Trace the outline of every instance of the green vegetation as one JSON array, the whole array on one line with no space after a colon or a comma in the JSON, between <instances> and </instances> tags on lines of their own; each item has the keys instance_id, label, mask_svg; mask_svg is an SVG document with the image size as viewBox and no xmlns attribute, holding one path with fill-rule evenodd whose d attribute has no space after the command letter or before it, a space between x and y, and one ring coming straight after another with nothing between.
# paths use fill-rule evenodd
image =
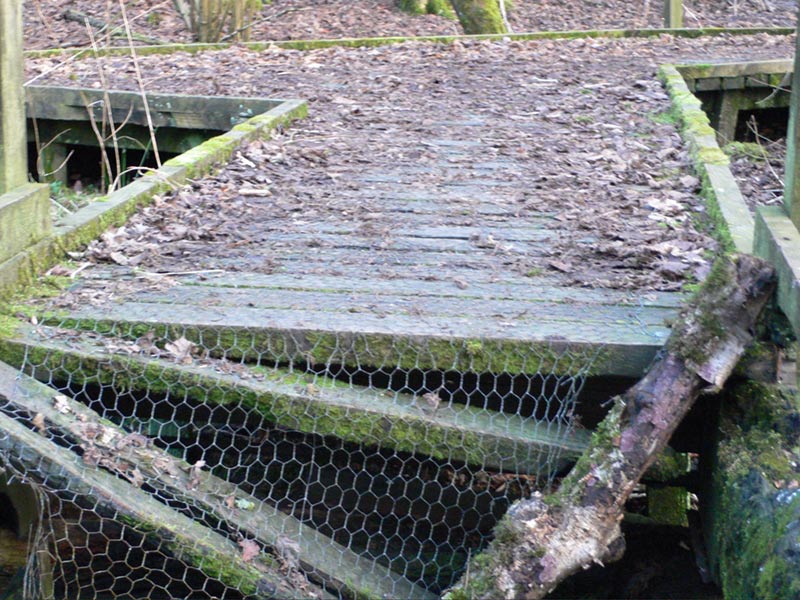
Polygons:
<instances>
[{"instance_id":1,"label":"green vegetation","mask_svg":"<svg viewBox=\"0 0 800 600\"><path fill-rule=\"evenodd\" d=\"M717 454L714 461L713 480L705 513L711 567L722 586L726 598L732 600L769 600L777 598L796 598L800 593L800 558L793 550L797 543L797 525L800 521L800 492L798 486L800 471L798 464L800 433L796 424L800 417L796 395L784 389L751 381L733 388L722 400Z\"/></svg>"},{"instance_id":2,"label":"green vegetation","mask_svg":"<svg viewBox=\"0 0 800 600\"><path fill-rule=\"evenodd\" d=\"M432 14L441 16L452 19L458 19L450 0L399 0L398 4L401 9L413 14Z\"/></svg>"},{"instance_id":3,"label":"green vegetation","mask_svg":"<svg viewBox=\"0 0 800 600\"><path fill-rule=\"evenodd\" d=\"M721 149L731 158L738 158L742 157L759 162L765 162L769 158L764 148L760 144L752 142L739 142L735 141L727 144Z\"/></svg>"}]
</instances>

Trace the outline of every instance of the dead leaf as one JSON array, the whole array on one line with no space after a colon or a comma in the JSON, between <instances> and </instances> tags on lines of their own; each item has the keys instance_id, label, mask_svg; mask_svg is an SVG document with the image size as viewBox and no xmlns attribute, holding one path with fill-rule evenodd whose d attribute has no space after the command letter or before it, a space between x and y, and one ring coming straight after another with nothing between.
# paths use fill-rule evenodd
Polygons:
<instances>
[{"instance_id":1,"label":"dead leaf","mask_svg":"<svg viewBox=\"0 0 800 600\"><path fill-rule=\"evenodd\" d=\"M55 410L61 414L67 414L71 412L71 409L68 402L70 402L66 396L60 394L53 397L53 403Z\"/></svg>"},{"instance_id":2,"label":"dead leaf","mask_svg":"<svg viewBox=\"0 0 800 600\"><path fill-rule=\"evenodd\" d=\"M235 508L235 497L232 493L224 499L224 503L227 508L231 510Z\"/></svg>"},{"instance_id":3,"label":"dead leaf","mask_svg":"<svg viewBox=\"0 0 800 600\"><path fill-rule=\"evenodd\" d=\"M202 469L206 464L204 460L199 460L194 463L191 469L190 476L189 488L193 489L197 488L199 484L201 479Z\"/></svg>"},{"instance_id":4,"label":"dead leaf","mask_svg":"<svg viewBox=\"0 0 800 600\"><path fill-rule=\"evenodd\" d=\"M561 261L556 260L552 260L547 263L549 267L564 273L570 273L574 270L570 265Z\"/></svg>"},{"instance_id":5,"label":"dead leaf","mask_svg":"<svg viewBox=\"0 0 800 600\"><path fill-rule=\"evenodd\" d=\"M251 561L259 555L261 550L257 542L247 539L243 539L238 542L238 544L242 549L242 555L241 557L244 562L247 563Z\"/></svg>"},{"instance_id":6,"label":"dead leaf","mask_svg":"<svg viewBox=\"0 0 800 600\"><path fill-rule=\"evenodd\" d=\"M296 570L299 566L299 561L300 547L297 541L285 535L279 535L275 545L276 552L282 561L285 568L290 571Z\"/></svg>"},{"instance_id":7,"label":"dead leaf","mask_svg":"<svg viewBox=\"0 0 800 600\"><path fill-rule=\"evenodd\" d=\"M37 413L32 420L32 424L36 427L39 433L43 435L46 434L46 428L44 415L41 413Z\"/></svg>"},{"instance_id":8,"label":"dead leaf","mask_svg":"<svg viewBox=\"0 0 800 600\"><path fill-rule=\"evenodd\" d=\"M197 345L183 337L182 337L174 341L165 344L165 350L174 358L176 362L183 364L191 364L192 360L192 352Z\"/></svg>"},{"instance_id":9,"label":"dead leaf","mask_svg":"<svg viewBox=\"0 0 800 600\"><path fill-rule=\"evenodd\" d=\"M127 477L132 485L137 488L140 488L144 482L144 477L138 467L134 467L134 468L127 476Z\"/></svg>"}]
</instances>

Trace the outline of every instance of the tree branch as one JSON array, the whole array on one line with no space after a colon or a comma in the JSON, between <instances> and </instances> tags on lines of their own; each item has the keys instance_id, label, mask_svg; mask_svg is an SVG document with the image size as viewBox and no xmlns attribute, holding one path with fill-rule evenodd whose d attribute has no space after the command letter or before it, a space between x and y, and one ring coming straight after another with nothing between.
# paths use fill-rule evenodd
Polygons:
<instances>
[{"instance_id":1,"label":"tree branch","mask_svg":"<svg viewBox=\"0 0 800 600\"><path fill-rule=\"evenodd\" d=\"M626 499L701 393L722 388L751 339L754 324L776 284L772 268L758 258L742 255L720 258L698 293L685 308L664 349L644 378L621 397L616 398L614 407L593 436L593 442L553 496L545 497L540 494L514 504L495 529L495 539L489 548L471 562L469 580L463 579L445 596L454 600L464 598L541 598L571 574L592 564L618 560L625 549L620 527Z\"/></svg>"}]
</instances>

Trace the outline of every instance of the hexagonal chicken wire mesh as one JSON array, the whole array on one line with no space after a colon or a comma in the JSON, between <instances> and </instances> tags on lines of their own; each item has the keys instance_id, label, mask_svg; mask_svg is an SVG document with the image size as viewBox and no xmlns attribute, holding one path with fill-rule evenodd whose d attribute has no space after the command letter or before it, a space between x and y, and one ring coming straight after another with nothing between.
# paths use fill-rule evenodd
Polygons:
<instances>
[{"instance_id":1,"label":"hexagonal chicken wire mesh","mask_svg":"<svg viewBox=\"0 0 800 600\"><path fill-rule=\"evenodd\" d=\"M66 322L35 326L13 349L21 366L12 391L1 392L0 463L7 474L34 485L42 500L27 576L29 595L75 598L196 598L369 596L374 597L435 597L460 577L469 556L489 542L493 526L513 501L552 484L586 445L587 434L573 418L577 397L598 353L532 343L507 346L485 340L378 339L367 335L328 335L221 328L148 329L139 326Z\"/></svg>"}]
</instances>

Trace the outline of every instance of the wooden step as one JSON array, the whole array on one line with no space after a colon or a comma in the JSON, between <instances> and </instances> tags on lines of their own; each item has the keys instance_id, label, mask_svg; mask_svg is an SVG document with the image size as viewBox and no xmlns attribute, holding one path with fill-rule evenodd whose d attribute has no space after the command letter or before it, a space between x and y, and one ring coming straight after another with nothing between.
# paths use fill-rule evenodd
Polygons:
<instances>
[{"instance_id":1,"label":"wooden step","mask_svg":"<svg viewBox=\"0 0 800 600\"><path fill-rule=\"evenodd\" d=\"M577 458L588 443L588 433L582 430L569 430L566 423L546 422L465 405L442 406L434 412L427 410L421 399L409 394L377 391L319 377L310 385L303 376L278 369L255 367L211 359L194 359L191 364L179 364L170 359L109 352L108 347L120 347L119 341L88 334L67 336L46 326L18 332L17 336L0 341L0 358L18 367L25 361L44 377L68 377L70 381L124 386L126 390L168 394L178 398L188 397L200 402L251 408L268 421L282 427L310 434L333 436L349 442L430 456L442 460L472 464L488 470L538 474L547 469L562 470Z\"/></svg>"}]
</instances>

